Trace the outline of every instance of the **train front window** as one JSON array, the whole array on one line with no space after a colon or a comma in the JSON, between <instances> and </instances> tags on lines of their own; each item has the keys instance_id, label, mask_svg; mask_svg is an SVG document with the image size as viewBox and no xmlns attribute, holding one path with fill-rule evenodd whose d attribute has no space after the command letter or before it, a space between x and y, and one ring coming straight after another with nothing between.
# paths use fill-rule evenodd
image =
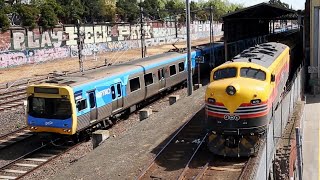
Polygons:
<instances>
[{"instance_id":1,"label":"train front window","mask_svg":"<svg viewBox=\"0 0 320 180\"><path fill-rule=\"evenodd\" d=\"M231 68L226 68L220 69L214 72L213 78L214 80L218 80L227 78L231 78L236 77L237 73L237 69L234 67L229 67Z\"/></svg>"},{"instance_id":2,"label":"train front window","mask_svg":"<svg viewBox=\"0 0 320 180\"><path fill-rule=\"evenodd\" d=\"M72 113L71 110L71 105L69 100L68 99L56 98L44 98L34 97L30 97L28 98L29 104L29 114L34 117L38 118L59 119L66 119L71 118Z\"/></svg>"},{"instance_id":3,"label":"train front window","mask_svg":"<svg viewBox=\"0 0 320 180\"><path fill-rule=\"evenodd\" d=\"M263 81L266 80L266 74L263 70L259 69L257 69L249 67L244 67L246 68L241 68L240 72L240 76L242 77L255 79Z\"/></svg>"}]
</instances>

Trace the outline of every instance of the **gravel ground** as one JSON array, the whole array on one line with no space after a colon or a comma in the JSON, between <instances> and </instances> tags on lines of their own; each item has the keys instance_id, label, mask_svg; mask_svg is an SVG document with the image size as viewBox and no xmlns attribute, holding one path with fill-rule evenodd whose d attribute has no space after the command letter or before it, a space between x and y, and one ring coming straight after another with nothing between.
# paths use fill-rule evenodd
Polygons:
<instances>
[{"instance_id":1,"label":"gravel ground","mask_svg":"<svg viewBox=\"0 0 320 180\"><path fill-rule=\"evenodd\" d=\"M196 112L199 111L204 102L204 93L205 87L204 87L194 92L193 96L182 99L175 104L169 107L167 106L147 119L141 122L130 120L132 124L126 122L124 127L119 123L118 128L113 129L112 134L117 133L115 137L112 137L96 149L80 159L71 166L71 162L65 161L59 166L55 166L57 163L53 165L48 164L50 168L59 169L56 174L50 172L46 170L47 173L41 173L41 175L34 177L28 177L25 179L45 179L49 178L54 179L134 179L146 165L154 157L168 137L189 118ZM70 155L73 159L77 159L73 153L77 154L86 155L82 152L78 152L70 151ZM156 108L155 104L153 108Z\"/></svg>"},{"instance_id":2,"label":"gravel ground","mask_svg":"<svg viewBox=\"0 0 320 180\"><path fill-rule=\"evenodd\" d=\"M90 140L67 153L60 157L47 164L29 175L22 179L31 179L40 180L52 178L56 177L60 174L62 169L66 170L69 167L77 161L88 154L88 153L92 151L92 144L91 140ZM136 112L131 115L127 120L122 120L118 122L110 129L109 129L111 137L117 139L118 137L122 137L131 130L134 131L136 126L139 126L140 122L139 119L139 114ZM158 112L159 113L165 112L165 111L169 104L168 98L169 94L167 96L145 107L148 108L152 108L154 112L152 116L156 116ZM177 90L169 95L179 95L181 99L185 98L187 94L186 88L181 90ZM120 156L121 154L116 155Z\"/></svg>"},{"instance_id":3,"label":"gravel ground","mask_svg":"<svg viewBox=\"0 0 320 180\"><path fill-rule=\"evenodd\" d=\"M15 109L17 110L12 110L8 111L0 112L0 136L11 132L26 126L25 114L24 109L23 107L19 107Z\"/></svg>"}]
</instances>

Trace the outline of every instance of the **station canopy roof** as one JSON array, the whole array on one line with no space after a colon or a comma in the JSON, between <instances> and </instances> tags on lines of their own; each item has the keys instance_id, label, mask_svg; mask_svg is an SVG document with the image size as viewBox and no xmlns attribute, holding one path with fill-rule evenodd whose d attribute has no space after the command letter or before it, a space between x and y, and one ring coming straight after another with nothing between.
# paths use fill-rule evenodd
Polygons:
<instances>
[{"instance_id":1,"label":"station canopy roof","mask_svg":"<svg viewBox=\"0 0 320 180\"><path fill-rule=\"evenodd\" d=\"M223 21L242 20L246 19L247 20L251 20L249 19L256 20L295 20L299 17L296 11L279 6L267 3L261 3L256 5L252 6L227 14L226 15L222 17Z\"/></svg>"}]
</instances>

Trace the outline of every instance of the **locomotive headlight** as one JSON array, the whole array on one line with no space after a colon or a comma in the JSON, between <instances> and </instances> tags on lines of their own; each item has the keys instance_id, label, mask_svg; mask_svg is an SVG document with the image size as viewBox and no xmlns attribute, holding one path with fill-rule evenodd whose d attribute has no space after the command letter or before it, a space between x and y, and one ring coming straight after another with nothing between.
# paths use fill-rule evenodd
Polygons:
<instances>
[{"instance_id":1,"label":"locomotive headlight","mask_svg":"<svg viewBox=\"0 0 320 180\"><path fill-rule=\"evenodd\" d=\"M226 93L231 96L235 95L236 91L236 88L233 86L228 86L226 89Z\"/></svg>"},{"instance_id":2,"label":"locomotive headlight","mask_svg":"<svg viewBox=\"0 0 320 180\"><path fill-rule=\"evenodd\" d=\"M208 103L213 104L216 102L215 99L211 98L208 98Z\"/></svg>"}]
</instances>

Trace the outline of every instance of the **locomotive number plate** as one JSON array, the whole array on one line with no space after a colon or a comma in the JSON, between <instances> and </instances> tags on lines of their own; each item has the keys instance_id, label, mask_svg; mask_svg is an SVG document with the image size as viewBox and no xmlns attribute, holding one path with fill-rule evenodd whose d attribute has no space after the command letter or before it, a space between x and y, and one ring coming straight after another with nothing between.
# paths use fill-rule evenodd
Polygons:
<instances>
[{"instance_id":1,"label":"locomotive number plate","mask_svg":"<svg viewBox=\"0 0 320 180\"><path fill-rule=\"evenodd\" d=\"M235 120L236 121L240 120L240 116L238 115L224 115L224 120L230 120L231 121Z\"/></svg>"}]
</instances>

